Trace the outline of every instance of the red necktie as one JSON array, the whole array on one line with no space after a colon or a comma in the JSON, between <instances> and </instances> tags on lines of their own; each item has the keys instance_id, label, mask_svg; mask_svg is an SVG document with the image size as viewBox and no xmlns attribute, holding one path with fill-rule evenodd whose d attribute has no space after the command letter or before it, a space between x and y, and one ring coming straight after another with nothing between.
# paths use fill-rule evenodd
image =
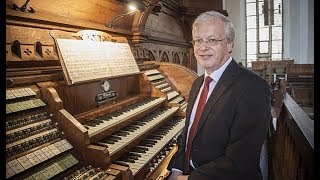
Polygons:
<instances>
[{"instance_id":1,"label":"red necktie","mask_svg":"<svg viewBox=\"0 0 320 180\"><path fill-rule=\"evenodd\" d=\"M192 142L195 134L196 129L204 107L205 106L208 93L209 89L209 85L210 83L213 79L209 76L208 75L205 79L205 82L204 87L201 93L196 112L194 119L194 120L190 129L188 138L187 147L185 155L185 169L184 167L185 173L188 173L189 170L190 156Z\"/></svg>"}]
</instances>

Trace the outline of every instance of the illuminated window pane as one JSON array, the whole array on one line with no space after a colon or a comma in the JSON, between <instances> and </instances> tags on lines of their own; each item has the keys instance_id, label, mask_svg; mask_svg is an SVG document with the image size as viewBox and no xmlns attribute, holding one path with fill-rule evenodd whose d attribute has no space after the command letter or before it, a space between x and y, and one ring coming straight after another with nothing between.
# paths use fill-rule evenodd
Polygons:
<instances>
[{"instance_id":1,"label":"illuminated window pane","mask_svg":"<svg viewBox=\"0 0 320 180\"><path fill-rule=\"evenodd\" d=\"M259 17L259 27L268 27L266 28L270 27L268 25L264 25L264 16L262 15L260 16Z\"/></svg>"},{"instance_id":2,"label":"illuminated window pane","mask_svg":"<svg viewBox=\"0 0 320 180\"><path fill-rule=\"evenodd\" d=\"M274 0L274 7L277 8L278 8L279 3L281 6L282 4L282 0Z\"/></svg>"},{"instance_id":3,"label":"illuminated window pane","mask_svg":"<svg viewBox=\"0 0 320 180\"><path fill-rule=\"evenodd\" d=\"M265 27L267 28L260 28L259 31L259 40L262 41L268 41L269 39L269 28Z\"/></svg>"},{"instance_id":4,"label":"illuminated window pane","mask_svg":"<svg viewBox=\"0 0 320 180\"><path fill-rule=\"evenodd\" d=\"M282 15L280 14L274 14L274 25L276 25L281 26L282 24Z\"/></svg>"},{"instance_id":5,"label":"illuminated window pane","mask_svg":"<svg viewBox=\"0 0 320 180\"><path fill-rule=\"evenodd\" d=\"M279 8L279 4L275 3L274 4L274 14L279 14L279 12L281 13L282 11L281 6L282 8L281 4ZM280 11L279 10L280 7Z\"/></svg>"},{"instance_id":6,"label":"illuminated window pane","mask_svg":"<svg viewBox=\"0 0 320 180\"><path fill-rule=\"evenodd\" d=\"M254 56L257 52L256 49L257 51L257 46L256 48L257 43L255 42L247 42L247 54L254 54Z\"/></svg>"},{"instance_id":7,"label":"illuminated window pane","mask_svg":"<svg viewBox=\"0 0 320 180\"><path fill-rule=\"evenodd\" d=\"M263 8L262 9L263 1L261 1L258 3L259 15L262 15L263 13L262 14Z\"/></svg>"},{"instance_id":8,"label":"illuminated window pane","mask_svg":"<svg viewBox=\"0 0 320 180\"><path fill-rule=\"evenodd\" d=\"M269 51L268 42L259 42L259 53L268 53Z\"/></svg>"},{"instance_id":9,"label":"illuminated window pane","mask_svg":"<svg viewBox=\"0 0 320 180\"><path fill-rule=\"evenodd\" d=\"M282 39L282 27L280 26L281 27L277 27L273 26L272 29L272 39L274 40L278 40Z\"/></svg>"},{"instance_id":10,"label":"illuminated window pane","mask_svg":"<svg viewBox=\"0 0 320 180\"><path fill-rule=\"evenodd\" d=\"M272 41L272 53L282 53L282 41L280 40L276 41Z\"/></svg>"},{"instance_id":11,"label":"illuminated window pane","mask_svg":"<svg viewBox=\"0 0 320 180\"><path fill-rule=\"evenodd\" d=\"M247 28L256 28L257 24L256 26L256 16L250 16L248 17L247 18Z\"/></svg>"},{"instance_id":12,"label":"illuminated window pane","mask_svg":"<svg viewBox=\"0 0 320 180\"><path fill-rule=\"evenodd\" d=\"M246 14L247 16L256 15L256 3L248 3L246 7Z\"/></svg>"},{"instance_id":13,"label":"illuminated window pane","mask_svg":"<svg viewBox=\"0 0 320 180\"><path fill-rule=\"evenodd\" d=\"M272 60L278 60L282 59L282 54L272 54Z\"/></svg>"},{"instance_id":14,"label":"illuminated window pane","mask_svg":"<svg viewBox=\"0 0 320 180\"><path fill-rule=\"evenodd\" d=\"M255 55L247 55L247 59L250 60L256 60L257 58L257 56Z\"/></svg>"},{"instance_id":15,"label":"illuminated window pane","mask_svg":"<svg viewBox=\"0 0 320 180\"><path fill-rule=\"evenodd\" d=\"M256 29L248 29L247 32L247 41L257 41L256 33Z\"/></svg>"}]
</instances>

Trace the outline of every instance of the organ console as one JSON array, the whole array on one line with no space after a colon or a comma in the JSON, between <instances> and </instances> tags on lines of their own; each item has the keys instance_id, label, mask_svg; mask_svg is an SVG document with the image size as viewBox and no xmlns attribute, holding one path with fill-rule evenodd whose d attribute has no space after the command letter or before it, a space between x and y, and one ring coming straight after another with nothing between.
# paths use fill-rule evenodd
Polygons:
<instances>
[{"instance_id":1,"label":"organ console","mask_svg":"<svg viewBox=\"0 0 320 180\"><path fill-rule=\"evenodd\" d=\"M55 66L58 76L41 81L37 80L26 83L17 83L14 77L7 76L7 80L11 79L14 83L7 86L6 97L6 179L13 179L146 179L157 179L166 173L166 167L172 156L177 150L176 140L185 124L185 113L189 91L196 74L180 65L169 63L152 62L137 64L140 72L131 74L94 79L69 85L62 77L63 71ZM128 43L124 40L111 37L102 33L106 38L99 39ZM71 38L64 32L64 37ZM78 39L84 37L79 35Z\"/></svg>"},{"instance_id":2,"label":"organ console","mask_svg":"<svg viewBox=\"0 0 320 180\"><path fill-rule=\"evenodd\" d=\"M87 167L79 161L78 157L72 152L73 147L66 138L63 132L58 128L58 124L54 122L56 117L51 113L43 99L41 98L39 89L34 86L25 86L27 87L8 88L6 91L6 172L6 179L43 179L60 178L64 177L64 179L80 179L74 177L97 177L94 179L102 179L102 177L111 179L115 179L116 176L99 169L89 166ZM68 177L65 175L71 173Z\"/></svg>"}]
</instances>

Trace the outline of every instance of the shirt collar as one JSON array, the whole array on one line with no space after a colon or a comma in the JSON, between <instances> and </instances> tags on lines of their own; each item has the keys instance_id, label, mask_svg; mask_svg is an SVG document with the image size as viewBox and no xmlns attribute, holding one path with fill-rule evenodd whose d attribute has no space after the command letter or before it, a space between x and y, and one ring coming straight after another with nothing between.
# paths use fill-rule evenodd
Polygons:
<instances>
[{"instance_id":1,"label":"shirt collar","mask_svg":"<svg viewBox=\"0 0 320 180\"><path fill-rule=\"evenodd\" d=\"M219 82L218 81L226 68L230 63L232 61L232 57L230 56L228 60L218 69L216 70L212 73L209 75L205 70L205 76L204 78L208 76L210 76L215 82Z\"/></svg>"}]
</instances>

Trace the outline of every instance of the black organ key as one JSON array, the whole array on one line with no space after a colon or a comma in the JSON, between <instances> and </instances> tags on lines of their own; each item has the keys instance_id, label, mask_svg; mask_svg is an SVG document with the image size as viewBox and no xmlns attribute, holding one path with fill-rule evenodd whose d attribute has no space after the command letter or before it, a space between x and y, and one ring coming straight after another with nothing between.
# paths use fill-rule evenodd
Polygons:
<instances>
[{"instance_id":1,"label":"black organ key","mask_svg":"<svg viewBox=\"0 0 320 180\"><path fill-rule=\"evenodd\" d=\"M88 121L87 121L83 124L86 125L94 127L98 124L91 120Z\"/></svg>"},{"instance_id":2,"label":"black organ key","mask_svg":"<svg viewBox=\"0 0 320 180\"><path fill-rule=\"evenodd\" d=\"M120 137L116 135L111 135L111 138L113 138L117 140L121 140L121 137Z\"/></svg>"},{"instance_id":3,"label":"black organ key","mask_svg":"<svg viewBox=\"0 0 320 180\"><path fill-rule=\"evenodd\" d=\"M97 145L102 145L100 146L107 147L108 149L108 144L106 143L101 142L97 142Z\"/></svg>"},{"instance_id":4,"label":"black organ key","mask_svg":"<svg viewBox=\"0 0 320 180\"><path fill-rule=\"evenodd\" d=\"M128 167L130 166L125 162L123 161L117 161L114 163L120 165Z\"/></svg>"},{"instance_id":5,"label":"black organ key","mask_svg":"<svg viewBox=\"0 0 320 180\"><path fill-rule=\"evenodd\" d=\"M93 121L99 124L104 122L103 121L103 120L98 119L94 119Z\"/></svg>"},{"instance_id":6,"label":"black organ key","mask_svg":"<svg viewBox=\"0 0 320 180\"><path fill-rule=\"evenodd\" d=\"M144 150L140 148L136 148L131 151L133 152L142 153L146 153L146 150Z\"/></svg>"},{"instance_id":7,"label":"black organ key","mask_svg":"<svg viewBox=\"0 0 320 180\"><path fill-rule=\"evenodd\" d=\"M119 134L121 136L125 136L129 135L129 132L124 131L120 131L116 134Z\"/></svg>"},{"instance_id":8,"label":"black organ key","mask_svg":"<svg viewBox=\"0 0 320 180\"><path fill-rule=\"evenodd\" d=\"M146 147L142 146L136 146L136 148L142 149L142 150L146 151L150 150Z\"/></svg>"},{"instance_id":9,"label":"black organ key","mask_svg":"<svg viewBox=\"0 0 320 180\"><path fill-rule=\"evenodd\" d=\"M132 151L128 153L132 156L140 157L142 156L138 153L136 152L132 152Z\"/></svg>"},{"instance_id":10,"label":"black organ key","mask_svg":"<svg viewBox=\"0 0 320 180\"><path fill-rule=\"evenodd\" d=\"M134 163L135 161L136 160L132 157L127 157L123 159L120 159L126 162L129 162ZM136 159L137 161L137 158Z\"/></svg>"},{"instance_id":11,"label":"black organ key","mask_svg":"<svg viewBox=\"0 0 320 180\"><path fill-rule=\"evenodd\" d=\"M107 139L102 140L101 142L110 144L114 144L115 142L113 140Z\"/></svg>"},{"instance_id":12,"label":"black organ key","mask_svg":"<svg viewBox=\"0 0 320 180\"><path fill-rule=\"evenodd\" d=\"M151 138L157 140L161 140L162 138L162 136L154 134L154 135L151 136Z\"/></svg>"},{"instance_id":13,"label":"black organ key","mask_svg":"<svg viewBox=\"0 0 320 180\"><path fill-rule=\"evenodd\" d=\"M108 115L104 115L104 116L97 117L96 119L104 121L108 121L113 118L111 117L113 116Z\"/></svg>"},{"instance_id":14,"label":"black organ key","mask_svg":"<svg viewBox=\"0 0 320 180\"><path fill-rule=\"evenodd\" d=\"M138 128L133 129L135 128L127 127L127 128L123 130L125 131L133 132Z\"/></svg>"},{"instance_id":15,"label":"black organ key","mask_svg":"<svg viewBox=\"0 0 320 180\"><path fill-rule=\"evenodd\" d=\"M156 144L156 141L154 141L150 139L145 139L143 142L153 145Z\"/></svg>"}]
</instances>

